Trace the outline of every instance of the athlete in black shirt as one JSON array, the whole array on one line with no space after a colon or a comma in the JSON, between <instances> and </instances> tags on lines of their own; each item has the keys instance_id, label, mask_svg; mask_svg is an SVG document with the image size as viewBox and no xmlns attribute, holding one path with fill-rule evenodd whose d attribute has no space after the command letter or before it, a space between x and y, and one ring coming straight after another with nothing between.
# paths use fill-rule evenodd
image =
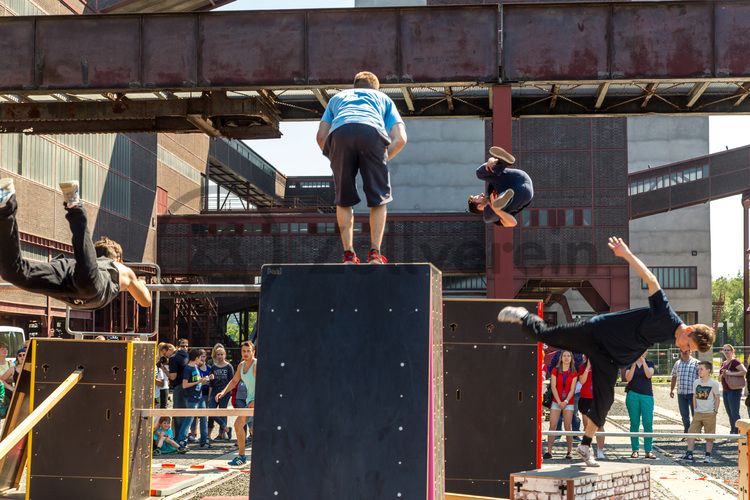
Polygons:
<instances>
[{"instance_id":1,"label":"athlete in black shirt","mask_svg":"<svg viewBox=\"0 0 750 500\"><path fill-rule=\"evenodd\" d=\"M504 322L521 323L525 330L537 337L540 342L563 349L586 354L591 361L593 379L592 383L593 403L587 414L589 420L582 443L578 448L578 452L588 466L599 466L590 450L590 444L598 427L603 426L614 399L614 389L619 368L633 364L653 343L669 341L673 338L678 348L693 351L708 352L715 339L715 331L705 324L685 325L670 305L655 276L638 257L633 254L621 238L610 237L608 245L615 255L624 259L647 285L649 294L649 307L640 308L599 315L584 321L552 327L548 327L543 320L520 307L507 307L499 312L498 321Z\"/></svg>"}]
</instances>

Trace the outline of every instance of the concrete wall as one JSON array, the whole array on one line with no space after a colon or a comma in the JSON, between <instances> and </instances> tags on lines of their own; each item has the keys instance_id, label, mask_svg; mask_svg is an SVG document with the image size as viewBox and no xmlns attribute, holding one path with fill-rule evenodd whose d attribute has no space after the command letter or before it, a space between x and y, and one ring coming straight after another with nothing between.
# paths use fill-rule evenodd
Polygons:
<instances>
[{"instance_id":1,"label":"concrete wall","mask_svg":"<svg viewBox=\"0 0 750 500\"><path fill-rule=\"evenodd\" d=\"M705 204L630 221L630 247L649 266L698 266L698 288L694 290L665 290L675 311L698 311L698 322L711 324L711 270L710 247L710 204ZM707 154L709 150L709 117L628 117L628 163L629 173ZM631 271L630 290L632 308L647 305L647 292L641 289L640 279Z\"/></svg>"},{"instance_id":2,"label":"concrete wall","mask_svg":"<svg viewBox=\"0 0 750 500\"><path fill-rule=\"evenodd\" d=\"M403 151L389 164L394 199L389 205L389 212L396 213L465 212L467 208L467 195L483 192L484 184L476 178L474 171L486 158L484 120L477 119L409 119L405 120L408 142ZM368 210L362 194L363 201L354 209L359 212ZM361 179L358 185L361 193Z\"/></svg>"}]
</instances>

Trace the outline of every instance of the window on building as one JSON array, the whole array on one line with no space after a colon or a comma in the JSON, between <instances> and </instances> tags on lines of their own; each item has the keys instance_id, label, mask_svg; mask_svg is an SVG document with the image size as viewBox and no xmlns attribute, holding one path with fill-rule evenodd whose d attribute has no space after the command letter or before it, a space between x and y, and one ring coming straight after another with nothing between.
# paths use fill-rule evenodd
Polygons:
<instances>
[{"instance_id":1,"label":"window on building","mask_svg":"<svg viewBox=\"0 0 750 500\"><path fill-rule=\"evenodd\" d=\"M207 224L191 224L191 233L194 235L201 235L208 234L209 232L209 225Z\"/></svg>"},{"instance_id":2,"label":"window on building","mask_svg":"<svg viewBox=\"0 0 750 500\"><path fill-rule=\"evenodd\" d=\"M229 236L235 234L236 228L234 224L217 224L216 234L220 235Z\"/></svg>"},{"instance_id":3,"label":"window on building","mask_svg":"<svg viewBox=\"0 0 750 500\"><path fill-rule=\"evenodd\" d=\"M690 325L698 323L698 311L676 311L676 312L680 318L685 324Z\"/></svg>"},{"instance_id":4,"label":"window on building","mask_svg":"<svg viewBox=\"0 0 750 500\"><path fill-rule=\"evenodd\" d=\"M248 223L249 224L244 224L244 233L246 233L257 234L262 233L262 224Z\"/></svg>"},{"instance_id":5,"label":"window on building","mask_svg":"<svg viewBox=\"0 0 750 500\"><path fill-rule=\"evenodd\" d=\"M363 229L363 224L361 223L354 223L353 233L361 233Z\"/></svg>"},{"instance_id":6,"label":"window on building","mask_svg":"<svg viewBox=\"0 0 750 500\"><path fill-rule=\"evenodd\" d=\"M565 226L574 226L575 224L575 213L573 209L566 209L565 212Z\"/></svg>"},{"instance_id":7,"label":"window on building","mask_svg":"<svg viewBox=\"0 0 750 500\"><path fill-rule=\"evenodd\" d=\"M273 234L285 234L289 232L289 224L287 223L272 223L270 226L270 232Z\"/></svg>"},{"instance_id":8,"label":"window on building","mask_svg":"<svg viewBox=\"0 0 750 500\"><path fill-rule=\"evenodd\" d=\"M697 289L697 267L693 266L687 266L685 267L650 267L651 272L655 275L660 284L663 289ZM641 281L641 289L647 289L645 282Z\"/></svg>"},{"instance_id":9,"label":"window on building","mask_svg":"<svg viewBox=\"0 0 750 500\"><path fill-rule=\"evenodd\" d=\"M318 234L331 233L335 233L335 229L336 229L335 223L317 223L316 229Z\"/></svg>"},{"instance_id":10,"label":"window on building","mask_svg":"<svg viewBox=\"0 0 750 500\"><path fill-rule=\"evenodd\" d=\"M290 226L290 232L293 233L308 233L308 223L291 223Z\"/></svg>"}]
</instances>

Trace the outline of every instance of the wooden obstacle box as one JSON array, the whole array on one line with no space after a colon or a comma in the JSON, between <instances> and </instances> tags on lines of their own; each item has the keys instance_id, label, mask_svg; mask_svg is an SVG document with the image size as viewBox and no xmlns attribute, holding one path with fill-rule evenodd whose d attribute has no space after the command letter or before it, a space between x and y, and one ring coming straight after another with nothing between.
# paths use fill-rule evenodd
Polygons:
<instances>
[{"instance_id":1,"label":"wooden obstacle box","mask_svg":"<svg viewBox=\"0 0 750 500\"><path fill-rule=\"evenodd\" d=\"M128 500L149 498L150 491L152 431L151 418L141 418L139 409L152 407L154 387L155 343L149 342L37 339L31 346L29 403L32 410L49 395L76 369L83 368L83 377L33 429L27 443L28 451L27 499L37 500L54 499L95 498L99 500Z\"/></svg>"},{"instance_id":2,"label":"wooden obstacle box","mask_svg":"<svg viewBox=\"0 0 750 500\"><path fill-rule=\"evenodd\" d=\"M253 500L409 499L444 500L443 459L442 312L440 271L428 264L383 265L270 265L263 267L260 303L255 428L252 453L251 496Z\"/></svg>"},{"instance_id":3,"label":"wooden obstacle box","mask_svg":"<svg viewBox=\"0 0 750 500\"><path fill-rule=\"evenodd\" d=\"M444 325L443 340L444 348L445 428L445 466L446 492L492 497L508 497L510 489L509 478L514 471L537 468L541 463L541 415L540 396L542 355L537 340L523 331L520 325L497 322L497 313L506 306L524 307L536 315L539 302L530 300L446 299L444 303Z\"/></svg>"},{"instance_id":4,"label":"wooden obstacle box","mask_svg":"<svg viewBox=\"0 0 750 500\"><path fill-rule=\"evenodd\" d=\"M541 469L511 474L512 489L510 499L562 500L584 499L588 500L609 499L650 499L650 469L648 465L623 464L608 462L600 462L600 468L588 468L581 465L565 466L545 466Z\"/></svg>"}]
</instances>

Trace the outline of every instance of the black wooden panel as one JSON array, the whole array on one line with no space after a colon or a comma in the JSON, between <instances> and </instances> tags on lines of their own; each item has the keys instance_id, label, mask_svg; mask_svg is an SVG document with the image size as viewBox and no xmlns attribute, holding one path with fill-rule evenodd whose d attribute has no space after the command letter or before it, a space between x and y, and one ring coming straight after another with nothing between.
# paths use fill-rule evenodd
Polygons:
<instances>
[{"instance_id":1,"label":"black wooden panel","mask_svg":"<svg viewBox=\"0 0 750 500\"><path fill-rule=\"evenodd\" d=\"M53 477L35 477L33 490L29 495L29 500L70 499L94 499L99 500L118 499L122 497L120 476L107 479L101 478L81 477L73 478L67 477L63 478ZM64 455L62 449L59 454Z\"/></svg>"},{"instance_id":2,"label":"black wooden panel","mask_svg":"<svg viewBox=\"0 0 750 500\"><path fill-rule=\"evenodd\" d=\"M253 500L377 499L394 498L443 499L442 482L434 480L438 472L430 469L430 463L438 453L430 449L430 439L436 449L441 447L442 408L430 399L441 379L439 373L429 372L439 366L441 332L432 330L440 324L433 319L440 311L440 280L436 268L422 264L374 266L314 265L264 266L259 321L258 370L251 484Z\"/></svg>"},{"instance_id":3,"label":"black wooden panel","mask_svg":"<svg viewBox=\"0 0 750 500\"><path fill-rule=\"evenodd\" d=\"M81 341L56 339L45 340L37 342L37 381L58 384L65 380L70 374L80 366L84 366L84 373L80 383L105 384L120 384L124 386L126 380L127 342L101 342L86 340Z\"/></svg>"},{"instance_id":4,"label":"black wooden panel","mask_svg":"<svg viewBox=\"0 0 750 500\"><path fill-rule=\"evenodd\" d=\"M523 306L536 313L536 301L446 300L444 304L445 455L446 492L505 498L509 496L508 481L511 472L536 468L540 436L538 424L539 381L539 363L538 344L517 325L501 325L496 322L497 312L505 305Z\"/></svg>"}]
</instances>

